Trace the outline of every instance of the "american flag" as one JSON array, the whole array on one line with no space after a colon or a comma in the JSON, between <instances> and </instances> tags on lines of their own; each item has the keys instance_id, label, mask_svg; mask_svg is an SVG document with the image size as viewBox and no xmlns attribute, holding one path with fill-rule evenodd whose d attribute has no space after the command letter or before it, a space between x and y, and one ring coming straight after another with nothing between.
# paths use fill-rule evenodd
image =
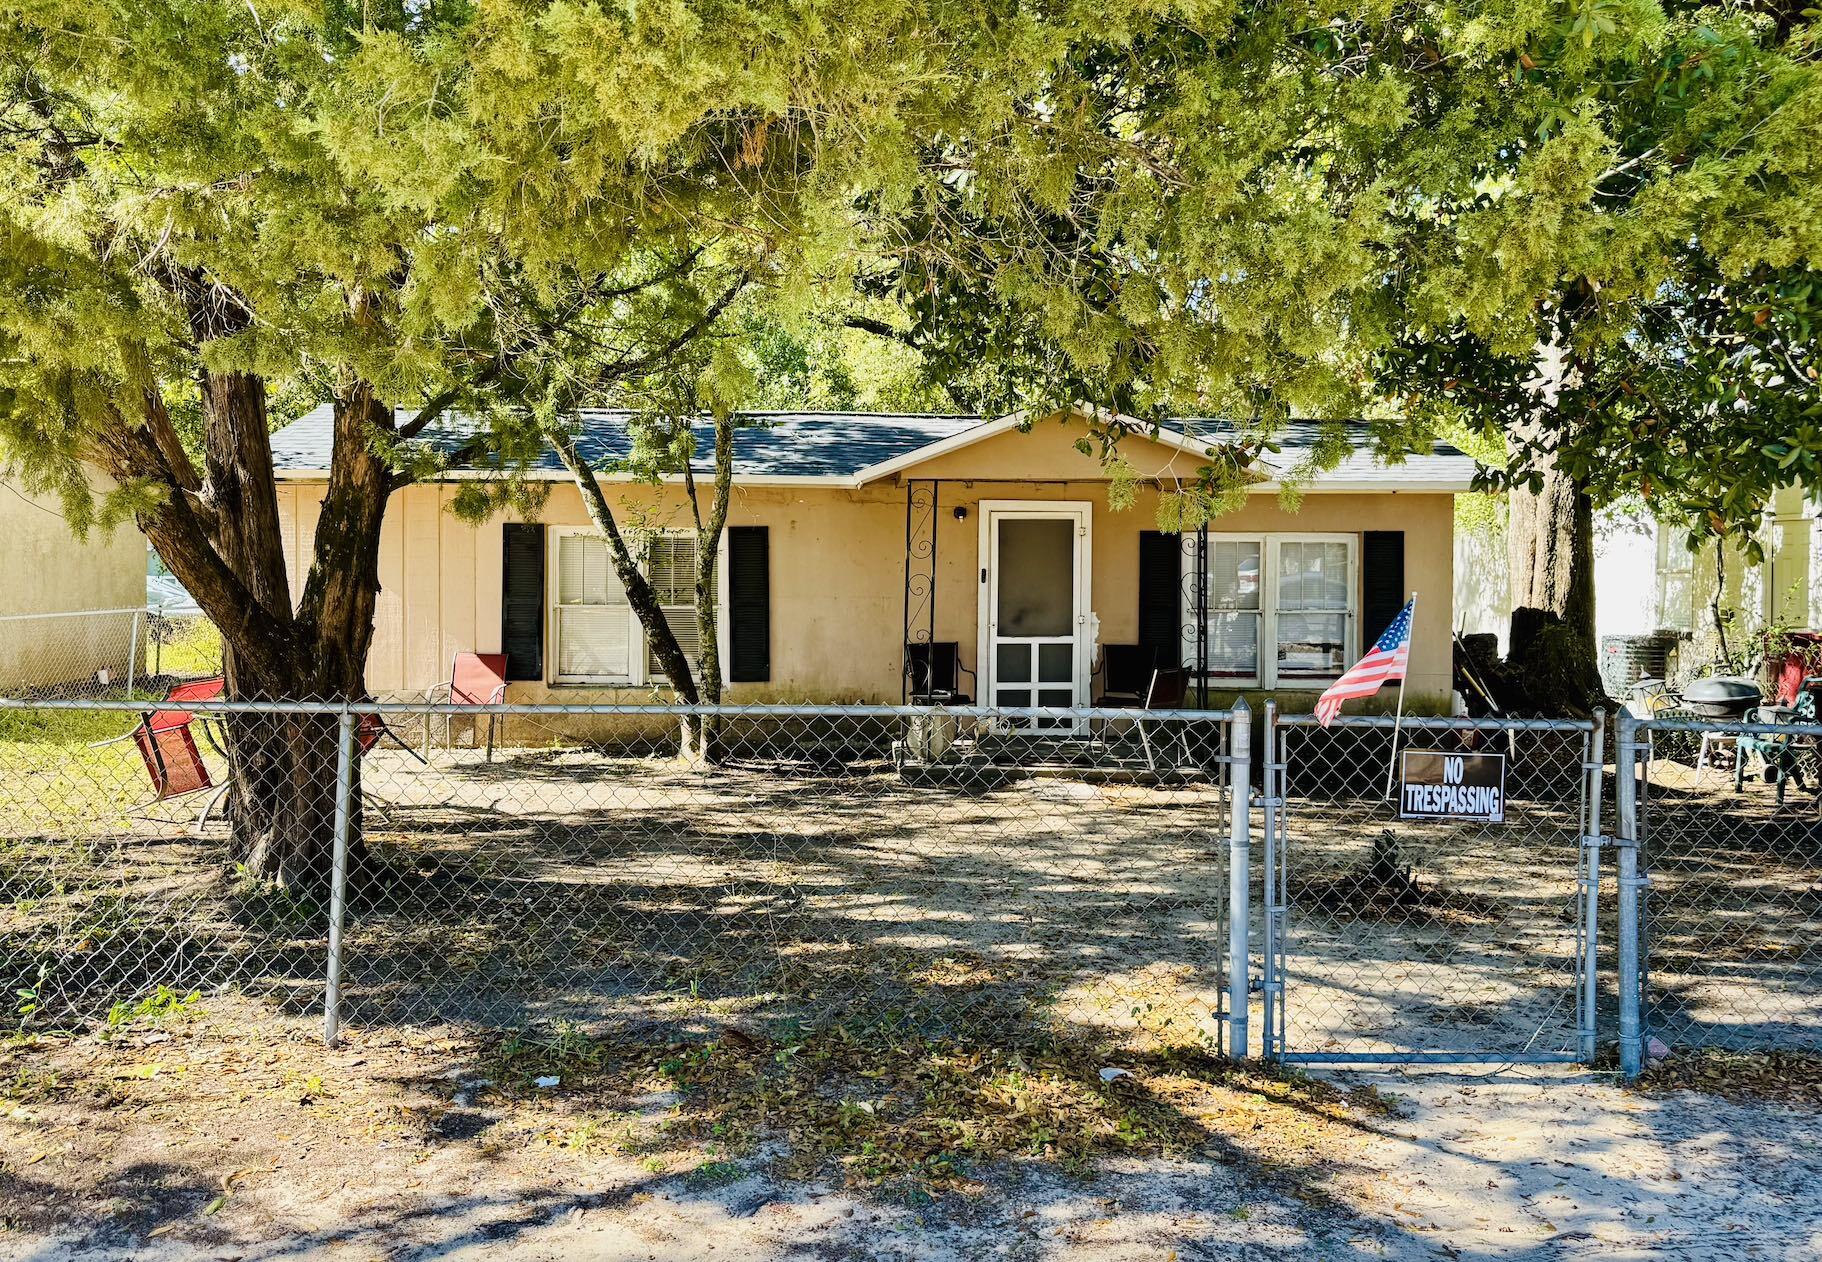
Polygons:
<instances>
[{"instance_id":1,"label":"american flag","mask_svg":"<svg viewBox=\"0 0 1822 1262\"><path fill-rule=\"evenodd\" d=\"M1374 695L1385 681L1403 681L1408 662L1415 597L1401 610L1367 653L1321 695L1315 707L1315 713L1321 725L1326 729L1348 699Z\"/></svg>"}]
</instances>

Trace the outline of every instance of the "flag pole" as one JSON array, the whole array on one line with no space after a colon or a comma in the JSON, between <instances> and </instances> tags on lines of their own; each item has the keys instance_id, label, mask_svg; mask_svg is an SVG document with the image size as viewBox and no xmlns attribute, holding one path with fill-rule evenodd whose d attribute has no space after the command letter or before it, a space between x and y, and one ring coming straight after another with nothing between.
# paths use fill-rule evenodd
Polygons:
<instances>
[{"instance_id":1,"label":"flag pole","mask_svg":"<svg viewBox=\"0 0 1822 1262\"><path fill-rule=\"evenodd\" d=\"M1415 624L1415 604L1418 593L1413 591L1410 598L1411 622L1407 644L1407 658L1405 668L1401 673L1394 729L1385 790L1385 800L1391 801L1393 797L1393 784L1398 755L1406 677L1409 672L1410 651L1414 648Z\"/></svg>"}]
</instances>

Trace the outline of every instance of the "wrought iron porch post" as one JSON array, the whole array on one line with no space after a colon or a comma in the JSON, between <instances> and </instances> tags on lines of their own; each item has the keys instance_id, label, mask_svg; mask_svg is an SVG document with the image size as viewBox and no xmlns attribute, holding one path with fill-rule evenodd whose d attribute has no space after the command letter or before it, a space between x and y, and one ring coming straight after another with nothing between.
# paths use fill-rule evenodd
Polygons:
<instances>
[{"instance_id":1,"label":"wrought iron porch post","mask_svg":"<svg viewBox=\"0 0 1822 1262\"><path fill-rule=\"evenodd\" d=\"M1208 583L1209 577L1208 532L1206 521L1198 528L1196 548L1196 665L1198 708L1206 709L1208 705Z\"/></svg>"},{"instance_id":2,"label":"wrought iron porch post","mask_svg":"<svg viewBox=\"0 0 1822 1262\"><path fill-rule=\"evenodd\" d=\"M933 480L907 480L906 487L903 599L903 632L901 650L901 705L909 700L911 645L934 642L938 545L938 506L940 482Z\"/></svg>"}]
</instances>

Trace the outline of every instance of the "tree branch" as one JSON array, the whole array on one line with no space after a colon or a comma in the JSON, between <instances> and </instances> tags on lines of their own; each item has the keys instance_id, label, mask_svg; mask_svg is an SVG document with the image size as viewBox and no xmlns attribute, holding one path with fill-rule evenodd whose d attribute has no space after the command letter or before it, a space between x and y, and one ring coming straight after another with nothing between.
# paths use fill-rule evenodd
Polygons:
<instances>
[{"instance_id":1,"label":"tree branch","mask_svg":"<svg viewBox=\"0 0 1822 1262\"><path fill-rule=\"evenodd\" d=\"M700 701L689 663L668 626L656 594L629 549L592 468L580 456L569 430L555 427L545 433L580 490L591 521L603 537L628 600L646 631L675 693L683 703L693 705Z\"/></svg>"}]
</instances>

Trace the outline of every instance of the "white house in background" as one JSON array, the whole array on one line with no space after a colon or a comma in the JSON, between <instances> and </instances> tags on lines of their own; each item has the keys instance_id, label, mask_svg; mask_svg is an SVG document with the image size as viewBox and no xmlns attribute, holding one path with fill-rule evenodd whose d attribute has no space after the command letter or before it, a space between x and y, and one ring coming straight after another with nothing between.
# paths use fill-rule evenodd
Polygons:
<instances>
[{"instance_id":1,"label":"white house in background","mask_svg":"<svg viewBox=\"0 0 1822 1262\"><path fill-rule=\"evenodd\" d=\"M1758 566L1749 565L1737 551L1726 557L1723 601L1751 631L1770 626L1799 629L1822 629L1822 497L1807 498L1802 487L1787 487L1775 496L1760 536L1766 559ZM1710 609L1716 582L1714 546L1690 553L1677 530L1659 527L1655 533L1654 571L1656 582L1655 616L1658 627L1699 634L1712 624Z\"/></svg>"},{"instance_id":2,"label":"white house in background","mask_svg":"<svg viewBox=\"0 0 1822 1262\"><path fill-rule=\"evenodd\" d=\"M1678 527L1613 514L1597 523L1595 580L1598 635L1642 635L1661 630L1684 633L1700 644L1710 633L1716 577L1714 545L1690 552ZM1789 487L1777 493L1760 535L1766 559L1760 566L1748 565L1736 550L1727 557L1723 601L1747 636L1768 626L1822 630L1822 494L1808 498L1801 487ZM1476 531L1457 530L1455 541L1455 606L1460 630L1498 634L1503 652L1510 611L1505 532L1497 526Z\"/></svg>"},{"instance_id":3,"label":"white house in background","mask_svg":"<svg viewBox=\"0 0 1822 1262\"><path fill-rule=\"evenodd\" d=\"M76 539L55 497L34 495L15 482L0 477L0 695L90 680L100 669L124 676L135 643L133 614L92 612L143 610L146 594L146 547L144 537L128 524L111 531L92 530L85 539Z\"/></svg>"}]
</instances>

